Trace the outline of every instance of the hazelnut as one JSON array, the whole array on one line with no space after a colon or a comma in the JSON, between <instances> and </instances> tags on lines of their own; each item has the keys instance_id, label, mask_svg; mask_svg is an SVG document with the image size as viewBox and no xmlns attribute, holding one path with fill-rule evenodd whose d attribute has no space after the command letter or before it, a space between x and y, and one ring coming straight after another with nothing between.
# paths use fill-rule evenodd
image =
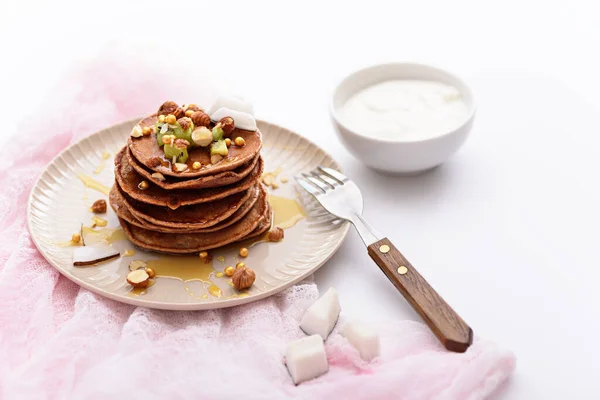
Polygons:
<instances>
[{"instance_id":1,"label":"hazelnut","mask_svg":"<svg viewBox=\"0 0 600 400\"><path fill-rule=\"evenodd\" d=\"M177 119L181 119L179 118L184 117L185 112L183 108L179 107L173 112L173 114Z\"/></svg>"},{"instance_id":2,"label":"hazelnut","mask_svg":"<svg viewBox=\"0 0 600 400\"><path fill-rule=\"evenodd\" d=\"M246 266L244 262L238 262L236 265L236 269L238 269L245 268Z\"/></svg>"},{"instance_id":3,"label":"hazelnut","mask_svg":"<svg viewBox=\"0 0 600 400\"><path fill-rule=\"evenodd\" d=\"M157 113L159 116L162 115L167 115L175 113L175 112L179 106L174 102L172 101L165 101L160 107Z\"/></svg>"},{"instance_id":4,"label":"hazelnut","mask_svg":"<svg viewBox=\"0 0 600 400\"><path fill-rule=\"evenodd\" d=\"M177 122L177 118L173 114L169 114L165 119L165 120L168 124L173 125Z\"/></svg>"},{"instance_id":5,"label":"hazelnut","mask_svg":"<svg viewBox=\"0 0 600 400\"><path fill-rule=\"evenodd\" d=\"M159 157L155 156L149 159L146 164L148 167L153 168L158 166L161 165L161 160ZM164 140L164 137L163 138Z\"/></svg>"},{"instance_id":6,"label":"hazelnut","mask_svg":"<svg viewBox=\"0 0 600 400\"><path fill-rule=\"evenodd\" d=\"M203 251L199 253L199 257L202 259L206 259L208 256L208 252L204 251Z\"/></svg>"},{"instance_id":7,"label":"hazelnut","mask_svg":"<svg viewBox=\"0 0 600 400\"><path fill-rule=\"evenodd\" d=\"M147 181L144 180L140 182L138 186L139 189L144 190L148 189L149 185Z\"/></svg>"},{"instance_id":8,"label":"hazelnut","mask_svg":"<svg viewBox=\"0 0 600 400\"><path fill-rule=\"evenodd\" d=\"M136 270L129 272L126 279L129 284L135 288L143 288L148 287L149 283L150 277L146 271L142 269L136 269Z\"/></svg>"},{"instance_id":9,"label":"hazelnut","mask_svg":"<svg viewBox=\"0 0 600 400\"><path fill-rule=\"evenodd\" d=\"M233 276L235 272L235 268L231 266L227 266L224 270L225 275L229 277L231 277Z\"/></svg>"},{"instance_id":10,"label":"hazelnut","mask_svg":"<svg viewBox=\"0 0 600 400\"><path fill-rule=\"evenodd\" d=\"M225 136L230 136L231 134L234 130L235 129L234 120L232 117L225 117L220 120Z\"/></svg>"},{"instance_id":11,"label":"hazelnut","mask_svg":"<svg viewBox=\"0 0 600 400\"><path fill-rule=\"evenodd\" d=\"M193 169L196 170L200 169L202 165L201 164L200 162L196 161L195 161L192 166Z\"/></svg>"},{"instance_id":12,"label":"hazelnut","mask_svg":"<svg viewBox=\"0 0 600 400\"><path fill-rule=\"evenodd\" d=\"M81 235L77 233L76 233L72 235L71 241L74 243L79 243L81 240Z\"/></svg>"},{"instance_id":13,"label":"hazelnut","mask_svg":"<svg viewBox=\"0 0 600 400\"><path fill-rule=\"evenodd\" d=\"M246 257L247 257L249 253L248 249L244 247L245 248L240 248L239 253L240 256L245 258Z\"/></svg>"},{"instance_id":14,"label":"hazelnut","mask_svg":"<svg viewBox=\"0 0 600 400\"><path fill-rule=\"evenodd\" d=\"M254 283L256 276L255 272L251 269L246 267L245 268L237 269L234 273L232 277L232 281L235 287L238 291L249 288Z\"/></svg>"},{"instance_id":15,"label":"hazelnut","mask_svg":"<svg viewBox=\"0 0 600 400\"><path fill-rule=\"evenodd\" d=\"M148 136L152 133L152 129L149 127L143 127L142 132L143 136Z\"/></svg>"},{"instance_id":16,"label":"hazelnut","mask_svg":"<svg viewBox=\"0 0 600 400\"><path fill-rule=\"evenodd\" d=\"M191 118L195 126L202 126L209 127L211 123L211 120L209 115L203 111L195 111L191 116Z\"/></svg>"},{"instance_id":17,"label":"hazelnut","mask_svg":"<svg viewBox=\"0 0 600 400\"><path fill-rule=\"evenodd\" d=\"M91 211L98 214L101 213L106 213L107 209L107 205L105 200L101 199L94 202L91 207Z\"/></svg>"},{"instance_id":18,"label":"hazelnut","mask_svg":"<svg viewBox=\"0 0 600 400\"><path fill-rule=\"evenodd\" d=\"M245 140L241 137L236 137L234 141L235 145L239 147L242 147L246 145Z\"/></svg>"},{"instance_id":19,"label":"hazelnut","mask_svg":"<svg viewBox=\"0 0 600 400\"><path fill-rule=\"evenodd\" d=\"M163 174L159 172L156 172L151 175L152 177L153 178L161 182L166 180L166 179Z\"/></svg>"},{"instance_id":20,"label":"hazelnut","mask_svg":"<svg viewBox=\"0 0 600 400\"><path fill-rule=\"evenodd\" d=\"M194 112L197 111L202 111L204 110L200 107L194 104L187 104L185 108L186 111L190 111L190 110Z\"/></svg>"},{"instance_id":21,"label":"hazelnut","mask_svg":"<svg viewBox=\"0 0 600 400\"><path fill-rule=\"evenodd\" d=\"M223 156L219 155L220 154L215 154L211 156L210 161L211 159L211 164L216 164L222 160L223 160Z\"/></svg>"},{"instance_id":22,"label":"hazelnut","mask_svg":"<svg viewBox=\"0 0 600 400\"><path fill-rule=\"evenodd\" d=\"M141 260L134 260L130 262L129 267L130 271L134 271L141 268L146 268L147 264L145 261Z\"/></svg>"},{"instance_id":23,"label":"hazelnut","mask_svg":"<svg viewBox=\"0 0 600 400\"><path fill-rule=\"evenodd\" d=\"M179 118L177 121L183 130L185 130L189 129L192 125L192 121L191 119L187 117L182 117L184 118Z\"/></svg>"},{"instance_id":24,"label":"hazelnut","mask_svg":"<svg viewBox=\"0 0 600 400\"><path fill-rule=\"evenodd\" d=\"M230 138L226 138L225 141L226 146L229 147L231 146L231 142L232 143Z\"/></svg>"},{"instance_id":25,"label":"hazelnut","mask_svg":"<svg viewBox=\"0 0 600 400\"><path fill-rule=\"evenodd\" d=\"M173 142L176 138L176 136L172 135L164 135L162 138L163 145L164 144L172 144Z\"/></svg>"},{"instance_id":26,"label":"hazelnut","mask_svg":"<svg viewBox=\"0 0 600 400\"><path fill-rule=\"evenodd\" d=\"M271 230L268 234L268 241L271 242L278 242L284 239L284 232L282 228L278 226Z\"/></svg>"},{"instance_id":27,"label":"hazelnut","mask_svg":"<svg viewBox=\"0 0 600 400\"><path fill-rule=\"evenodd\" d=\"M158 120L158 122L163 123L165 122L165 115L159 115Z\"/></svg>"},{"instance_id":28,"label":"hazelnut","mask_svg":"<svg viewBox=\"0 0 600 400\"><path fill-rule=\"evenodd\" d=\"M156 273L155 270L149 267L147 267L146 266L145 271L151 279L156 277Z\"/></svg>"}]
</instances>

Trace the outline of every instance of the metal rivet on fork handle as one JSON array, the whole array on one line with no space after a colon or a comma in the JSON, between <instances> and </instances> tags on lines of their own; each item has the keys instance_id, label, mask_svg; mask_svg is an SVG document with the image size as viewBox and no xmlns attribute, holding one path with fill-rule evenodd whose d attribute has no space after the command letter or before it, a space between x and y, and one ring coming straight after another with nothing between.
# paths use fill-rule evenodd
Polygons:
<instances>
[{"instance_id":1,"label":"metal rivet on fork handle","mask_svg":"<svg viewBox=\"0 0 600 400\"><path fill-rule=\"evenodd\" d=\"M388 253L390 251L390 247L389 246L384 244L379 247L379 251L384 254Z\"/></svg>"},{"instance_id":2,"label":"metal rivet on fork handle","mask_svg":"<svg viewBox=\"0 0 600 400\"><path fill-rule=\"evenodd\" d=\"M398 274L403 275L407 273L408 272L408 268L405 266L400 266L397 270Z\"/></svg>"}]
</instances>

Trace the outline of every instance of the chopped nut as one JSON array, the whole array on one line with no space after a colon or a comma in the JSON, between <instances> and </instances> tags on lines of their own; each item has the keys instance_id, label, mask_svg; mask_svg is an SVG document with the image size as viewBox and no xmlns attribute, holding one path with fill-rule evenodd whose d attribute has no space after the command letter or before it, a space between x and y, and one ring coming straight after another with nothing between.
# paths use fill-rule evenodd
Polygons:
<instances>
[{"instance_id":1,"label":"chopped nut","mask_svg":"<svg viewBox=\"0 0 600 400\"><path fill-rule=\"evenodd\" d=\"M275 180L275 175L274 175L271 173L264 173L262 177L262 181L265 185L269 186L273 185L273 184Z\"/></svg>"},{"instance_id":2,"label":"chopped nut","mask_svg":"<svg viewBox=\"0 0 600 400\"><path fill-rule=\"evenodd\" d=\"M166 115L173 114L179 106L174 102L172 101L165 101L160 107L157 113L158 114L160 119L160 115Z\"/></svg>"},{"instance_id":3,"label":"chopped nut","mask_svg":"<svg viewBox=\"0 0 600 400\"><path fill-rule=\"evenodd\" d=\"M236 146L241 147L245 146L245 140L241 137L236 137L234 141L234 142Z\"/></svg>"},{"instance_id":4,"label":"chopped nut","mask_svg":"<svg viewBox=\"0 0 600 400\"><path fill-rule=\"evenodd\" d=\"M175 124L177 122L177 118L173 114L169 114L165 119L166 122L171 125Z\"/></svg>"},{"instance_id":5,"label":"chopped nut","mask_svg":"<svg viewBox=\"0 0 600 400\"><path fill-rule=\"evenodd\" d=\"M234 120L232 117L228 116L221 119L220 122L222 126L222 128L226 137L231 135L230 134L235 130Z\"/></svg>"},{"instance_id":6,"label":"chopped nut","mask_svg":"<svg viewBox=\"0 0 600 400\"><path fill-rule=\"evenodd\" d=\"M140 182L138 186L139 189L144 190L148 189L149 185L147 181L144 180Z\"/></svg>"},{"instance_id":7,"label":"chopped nut","mask_svg":"<svg viewBox=\"0 0 600 400\"><path fill-rule=\"evenodd\" d=\"M175 163L173 167L176 172L182 172L188 169L188 168L187 164L181 163Z\"/></svg>"},{"instance_id":8,"label":"chopped nut","mask_svg":"<svg viewBox=\"0 0 600 400\"><path fill-rule=\"evenodd\" d=\"M130 271L134 271L141 268L146 268L147 264L145 261L141 260L134 260L130 262L129 267Z\"/></svg>"},{"instance_id":9,"label":"chopped nut","mask_svg":"<svg viewBox=\"0 0 600 400\"><path fill-rule=\"evenodd\" d=\"M81 235L77 233L76 233L72 235L71 241L74 243L80 243L81 239Z\"/></svg>"},{"instance_id":10,"label":"chopped nut","mask_svg":"<svg viewBox=\"0 0 600 400\"><path fill-rule=\"evenodd\" d=\"M233 276L235 272L235 268L231 266L227 266L224 270L225 275L229 277Z\"/></svg>"},{"instance_id":11,"label":"chopped nut","mask_svg":"<svg viewBox=\"0 0 600 400\"><path fill-rule=\"evenodd\" d=\"M159 115L158 120L158 122L163 123L165 122L165 115Z\"/></svg>"},{"instance_id":12,"label":"chopped nut","mask_svg":"<svg viewBox=\"0 0 600 400\"><path fill-rule=\"evenodd\" d=\"M132 130L130 136L136 138L142 137L143 135L143 131L140 125L138 124L136 124Z\"/></svg>"},{"instance_id":13,"label":"chopped nut","mask_svg":"<svg viewBox=\"0 0 600 400\"><path fill-rule=\"evenodd\" d=\"M216 164L222 160L223 158L224 157L218 154L214 154L216 155L212 155L210 161L211 159L211 164Z\"/></svg>"},{"instance_id":14,"label":"chopped nut","mask_svg":"<svg viewBox=\"0 0 600 400\"><path fill-rule=\"evenodd\" d=\"M255 272L251 269L246 267L245 268L237 269L234 273L232 277L232 281L235 287L238 291L249 288L254 283L256 276Z\"/></svg>"},{"instance_id":15,"label":"chopped nut","mask_svg":"<svg viewBox=\"0 0 600 400\"><path fill-rule=\"evenodd\" d=\"M166 180L166 179L163 174L159 172L156 172L151 175L154 179L156 179L161 182Z\"/></svg>"},{"instance_id":16,"label":"chopped nut","mask_svg":"<svg viewBox=\"0 0 600 400\"><path fill-rule=\"evenodd\" d=\"M190 143L185 139L181 139L179 138L174 140L174 146L179 149L183 149L189 147Z\"/></svg>"},{"instance_id":17,"label":"chopped nut","mask_svg":"<svg viewBox=\"0 0 600 400\"><path fill-rule=\"evenodd\" d=\"M240 248L239 253L240 256L245 258L246 257L247 257L249 253L248 249L244 247L245 248Z\"/></svg>"},{"instance_id":18,"label":"chopped nut","mask_svg":"<svg viewBox=\"0 0 600 400\"><path fill-rule=\"evenodd\" d=\"M186 116L179 119L177 121L183 130L186 130L191 127L193 123L191 119Z\"/></svg>"},{"instance_id":19,"label":"chopped nut","mask_svg":"<svg viewBox=\"0 0 600 400\"><path fill-rule=\"evenodd\" d=\"M149 159L146 164L148 167L152 168L156 167L161 164L161 160L159 157L155 156Z\"/></svg>"},{"instance_id":20,"label":"chopped nut","mask_svg":"<svg viewBox=\"0 0 600 400\"><path fill-rule=\"evenodd\" d=\"M211 123L211 120L209 115L203 111L199 110L200 111L195 111L191 116L191 118L195 126L202 126L209 127Z\"/></svg>"},{"instance_id":21,"label":"chopped nut","mask_svg":"<svg viewBox=\"0 0 600 400\"><path fill-rule=\"evenodd\" d=\"M206 259L208 256L208 252L204 251L203 251L199 253L199 257L202 259Z\"/></svg>"},{"instance_id":22,"label":"chopped nut","mask_svg":"<svg viewBox=\"0 0 600 400\"><path fill-rule=\"evenodd\" d=\"M288 182L288 178L287 177L283 177L283 175L280 179L280 180L282 183L286 183Z\"/></svg>"},{"instance_id":23,"label":"chopped nut","mask_svg":"<svg viewBox=\"0 0 600 400\"><path fill-rule=\"evenodd\" d=\"M155 270L149 267L147 267L146 266L145 271L151 279L156 277L156 273Z\"/></svg>"},{"instance_id":24,"label":"chopped nut","mask_svg":"<svg viewBox=\"0 0 600 400\"><path fill-rule=\"evenodd\" d=\"M202 166L201 162L195 161L192 166L193 169L196 170L200 169Z\"/></svg>"},{"instance_id":25,"label":"chopped nut","mask_svg":"<svg viewBox=\"0 0 600 400\"><path fill-rule=\"evenodd\" d=\"M268 241L273 242L278 242L284 239L284 232L282 228L278 226L271 230L268 234Z\"/></svg>"},{"instance_id":26,"label":"chopped nut","mask_svg":"<svg viewBox=\"0 0 600 400\"><path fill-rule=\"evenodd\" d=\"M150 277L146 271L142 269L138 269L128 273L126 279L129 284L136 288L143 288L148 287L149 283Z\"/></svg>"},{"instance_id":27,"label":"chopped nut","mask_svg":"<svg viewBox=\"0 0 600 400\"><path fill-rule=\"evenodd\" d=\"M238 262L236 265L236 269L245 268L246 266L244 262Z\"/></svg>"},{"instance_id":28,"label":"chopped nut","mask_svg":"<svg viewBox=\"0 0 600 400\"><path fill-rule=\"evenodd\" d=\"M166 144L171 144L175 141L176 137L175 135L164 135L162 138L163 143Z\"/></svg>"},{"instance_id":29,"label":"chopped nut","mask_svg":"<svg viewBox=\"0 0 600 400\"><path fill-rule=\"evenodd\" d=\"M229 147L231 146L232 142L230 138L226 138L225 141L226 146Z\"/></svg>"},{"instance_id":30,"label":"chopped nut","mask_svg":"<svg viewBox=\"0 0 600 400\"><path fill-rule=\"evenodd\" d=\"M102 213L106 213L107 209L107 204L105 200L101 199L94 202L91 207L91 211L94 213L100 214Z\"/></svg>"},{"instance_id":31,"label":"chopped nut","mask_svg":"<svg viewBox=\"0 0 600 400\"><path fill-rule=\"evenodd\" d=\"M148 127L144 127L142 130L142 132L143 136L147 136L151 134L152 132L152 128Z\"/></svg>"}]
</instances>

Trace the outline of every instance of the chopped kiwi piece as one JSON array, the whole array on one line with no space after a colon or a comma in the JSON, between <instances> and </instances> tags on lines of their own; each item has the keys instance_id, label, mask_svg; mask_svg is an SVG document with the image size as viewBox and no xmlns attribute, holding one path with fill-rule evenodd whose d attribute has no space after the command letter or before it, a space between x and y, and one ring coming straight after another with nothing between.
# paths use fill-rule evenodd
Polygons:
<instances>
[{"instance_id":1,"label":"chopped kiwi piece","mask_svg":"<svg viewBox=\"0 0 600 400\"><path fill-rule=\"evenodd\" d=\"M192 135L193 127L192 125L188 127L189 128L185 130L177 123L176 125L172 125L170 126L174 127L172 133L174 135L179 139L184 139L188 141L190 143L194 143L192 139Z\"/></svg>"},{"instance_id":2,"label":"chopped kiwi piece","mask_svg":"<svg viewBox=\"0 0 600 400\"><path fill-rule=\"evenodd\" d=\"M228 149L224 140L221 139L211 144L210 153L211 156L216 155L220 155L224 157L228 155Z\"/></svg>"},{"instance_id":3,"label":"chopped kiwi piece","mask_svg":"<svg viewBox=\"0 0 600 400\"><path fill-rule=\"evenodd\" d=\"M217 124L212 130L213 135L213 139L214 141L218 141L222 140L224 136L224 132L220 124Z\"/></svg>"},{"instance_id":4,"label":"chopped kiwi piece","mask_svg":"<svg viewBox=\"0 0 600 400\"><path fill-rule=\"evenodd\" d=\"M185 163L188 158L188 153L187 148L183 147L178 147L174 144L165 144L164 149L165 157L169 159L176 157L176 162L181 163Z\"/></svg>"}]
</instances>

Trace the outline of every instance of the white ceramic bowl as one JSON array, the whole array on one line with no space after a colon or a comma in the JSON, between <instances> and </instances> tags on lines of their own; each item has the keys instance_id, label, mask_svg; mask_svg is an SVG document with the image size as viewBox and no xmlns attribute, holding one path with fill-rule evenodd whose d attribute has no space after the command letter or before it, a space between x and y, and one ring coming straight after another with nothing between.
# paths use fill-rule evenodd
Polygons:
<instances>
[{"instance_id":1,"label":"white ceramic bowl","mask_svg":"<svg viewBox=\"0 0 600 400\"><path fill-rule=\"evenodd\" d=\"M337 132L343 144L354 156L368 166L381 171L398 174L416 174L433 168L443 163L463 145L470 131L474 120L476 107L472 93L468 86L460 79L453 74L437 68L425 65L412 63L392 63L373 66L355 72L347 77L336 87L331 104L331 116ZM354 130L345 124L340 115L340 109L350 97L362 89L387 80L401 80L412 79L437 81L454 86L460 91L469 109L469 113L462 124L454 129L442 132L435 136L422 140L393 140L376 138Z\"/></svg>"}]
</instances>

